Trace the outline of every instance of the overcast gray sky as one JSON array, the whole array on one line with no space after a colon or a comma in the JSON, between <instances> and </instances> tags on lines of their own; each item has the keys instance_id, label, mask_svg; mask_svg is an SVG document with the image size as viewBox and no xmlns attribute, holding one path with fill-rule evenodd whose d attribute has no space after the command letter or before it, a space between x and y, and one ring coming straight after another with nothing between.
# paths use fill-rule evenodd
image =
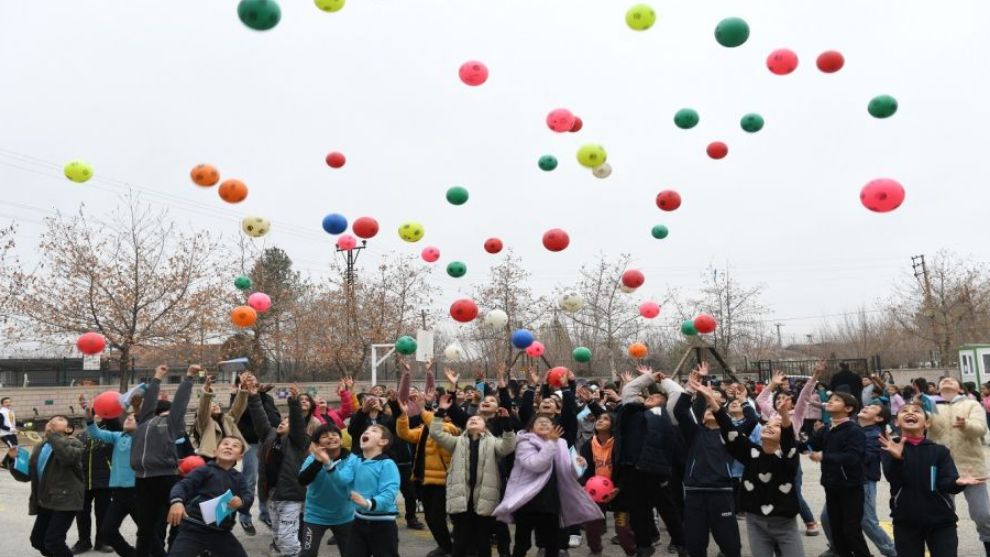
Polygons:
<instances>
[{"instance_id":1,"label":"overcast gray sky","mask_svg":"<svg viewBox=\"0 0 990 557\"><path fill-rule=\"evenodd\" d=\"M759 1L651 2L659 17L653 29L637 33L625 26L624 13L635 2L564 0L526 2L350 0L340 13L322 13L308 0L282 1L282 22L270 32L253 32L238 21L235 1L174 0L169 2L6 0L0 30L0 221L20 223L22 246L36 243L44 216L87 202L93 210L109 209L128 181L149 201L169 207L177 221L237 237L240 218L253 213L271 219L274 229L261 243L280 246L311 276L325 275L334 242L319 226L324 213L375 216L384 228L362 259L366 265L385 251L418 252L428 244L441 248L443 265L454 258L468 263L468 276L455 281L438 268L433 278L444 290L443 307L484 277L495 258L481 248L486 237L498 236L521 256L539 293L576 281L578 268L603 253L629 252L648 278L636 299L660 298L669 287L694 292L708 263L730 264L743 284L763 284L772 319L786 319L785 336L802 335L823 323L820 316L844 312L887 296L894 280L910 270L910 256L948 248L984 261L990 258L986 216L990 201L987 164L988 1ZM247 182L251 195L240 205L224 204L213 189L194 187L187 174L200 161ZM891 214L872 214L859 203L859 188L875 177L897 178L907 190L905 205ZM712 37L715 24L728 15L744 17L752 27L749 42L736 49L721 48ZM576 149L588 141L604 145L614 174L602 181L576 163ZM554 134L543 122L548 111L568 107L585 121L580 133ZM764 66L769 51L784 47L797 51L801 65L789 76L774 76ZM75 157L91 161L98 178L80 186L61 177L60 164ZM492 74L482 87L467 87L456 76L461 62L483 60ZM893 118L876 121L865 110L870 97L884 93L897 97L901 108ZM556 255L543 249L540 236L552 226L568 230L572 246ZM846 56L846 68L829 76L815 69L815 57L830 48ZM400 241L395 228L405 219L423 222L427 237L416 245ZM653 204L657 192L672 187L685 199L680 210L664 214ZM672 114L685 105L700 111L701 123L689 132L673 127ZM738 128L741 115L755 110L767 119L763 131L750 135ZM444 193L452 184L468 187L472 199L460 208L446 204ZM717 139L729 144L728 158L708 160L704 146ZM322 160L331 149L346 153L347 166L331 171ZM547 174L536 166L541 154L556 154L560 168ZM653 240L649 229L659 222L671 228L667 240Z\"/></svg>"}]
</instances>

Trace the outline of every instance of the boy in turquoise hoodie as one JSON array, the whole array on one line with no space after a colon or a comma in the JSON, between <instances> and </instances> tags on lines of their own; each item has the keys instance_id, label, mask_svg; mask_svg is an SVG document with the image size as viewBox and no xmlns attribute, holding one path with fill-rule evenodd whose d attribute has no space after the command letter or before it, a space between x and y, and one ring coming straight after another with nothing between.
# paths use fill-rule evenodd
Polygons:
<instances>
[{"instance_id":1,"label":"boy in turquoise hoodie","mask_svg":"<svg viewBox=\"0 0 990 557\"><path fill-rule=\"evenodd\" d=\"M350 498L356 506L350 539L349 538L346 557L398 557L398 533L395 520L397 515L396 496L401 482L397 465L384 454L393 441L391 432L384 426L372 425L360 436L360 447L364 456L356 463Z\"/></svg>"},{"instance_id":2,"label":"boy in turquoise hoodie","mask_svg":"<svg viewBox=\"0 0 990 557\"><path fill-rule=\"evenodd\" d=\"M331 530L341 556L346 557L348 542L354 517L355 506L350 497L350 490L354 480L354 473L360 459L342 447L341 432L332 421L313 432L310 454L303 463L299 475L299 482L307 488L303 519L302 550L298 557L317 557L323 537L327 529Z\"/></svg>"},{"instance_id":3,"label":"boy in turquoise hoodie","mask_svg":"<svg viewBox=\"0 0 990 557\"><path fill-rule=\"evenodd\" d=\"M124 539L119 530L124 519L129 515L136 521L135 473L130 464L132 441L133 435L137 428L137 422L133 413L128 414L123 422L123 432L110 431L97 427L94 420L92 407L86 407L87 426L86 431L91 438L113 446L109 485L111 492L111 501L104 517L102 529L98 537L111 546L118 555L128 557L135 555L135 549Z\"/></svg>"}]
</instances>

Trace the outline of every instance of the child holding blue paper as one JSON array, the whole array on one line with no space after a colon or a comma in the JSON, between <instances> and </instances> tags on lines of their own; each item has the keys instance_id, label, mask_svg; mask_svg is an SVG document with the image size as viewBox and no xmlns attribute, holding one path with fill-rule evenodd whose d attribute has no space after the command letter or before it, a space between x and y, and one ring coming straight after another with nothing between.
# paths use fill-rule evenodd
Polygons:
<instances>
[{"instance_id":1,"label":"child holding blue paper","mask_svg":"<svg viewBox=\"0 0 990 557\"><path fill-rule=\"evenodd\" d=\"M233 467L243 457L244 444L240 439L233 437L223 437L217 447L215 460L190 472L185 478L174 485L170 494L170 505L167 520L170 525L179 527L178 535L171 545L168 555L172 557L196 557L206 549L216 556L246 557L246 552L231 531L235 522L234 511L243 506L251 506L254 496L241 473ZM216 505L216 513L212 516L204 516L200 503L208 502L219 497L223 497L229 492L229 502Z\"/></svg>"}]
</instances>

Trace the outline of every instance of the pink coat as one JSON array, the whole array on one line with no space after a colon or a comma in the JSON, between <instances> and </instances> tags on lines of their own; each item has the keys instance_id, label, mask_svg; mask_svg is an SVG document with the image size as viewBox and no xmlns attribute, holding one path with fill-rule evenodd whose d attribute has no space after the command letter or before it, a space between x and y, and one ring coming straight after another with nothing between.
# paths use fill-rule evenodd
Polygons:
<instances>
[{"instance_id":1,"label":"pink coat","mask_svg":"<svg viewBox=\"0 0 990 557\"><path fill-rule=\"evenodd\" d=\"M536 496L545 486L551 475L551 465L555 466L558 492L560 497L560 526L565 527L603 519L603 513L578 482L577 477L566 442L559 438L555 443L544 440L536 434L524 431L517 436L515 463L506 487L505 495L493 514L499 521L513 523L513 514Z\"/></svg>"}]
</instances>

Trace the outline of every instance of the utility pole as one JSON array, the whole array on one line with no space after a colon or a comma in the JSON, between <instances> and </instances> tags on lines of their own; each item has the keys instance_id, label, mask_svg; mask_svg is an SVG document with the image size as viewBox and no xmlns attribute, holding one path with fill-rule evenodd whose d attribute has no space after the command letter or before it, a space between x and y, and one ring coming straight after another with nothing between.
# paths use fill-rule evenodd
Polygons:
<instances>
[{"instance_id":1,"label":"utility pole","mask_svg":"<svg viewBox=\"0 0 990 557\"><path fill-rule=\"evenodd\" d=\"M931 364L936 366L936 361L941 359L941 345L942 337L939 333L939 328L931 291L931 285L924 255L911 256L912 268L914 272L914 277L918 280L923 291L923 302L924 314L929 318L933 341L935 348L932 354Z\"/></svg>"},{"instance_id":2,"label":"utility pole","mask_svg":"<svg viewBox=\"0 0 990 557\"><path fill-rule=\"evenodd\" d=\"M781 327L784 325L780 323L776 323L775 325L777 333L778 341L778 347L782 349L782 344Z\"/></svg>"},{"instance_id":3,"label":"utility pole","mask_svg":"<svg viewBox=\"0 0 990 557\"><path fill-rule=\"evenodd\" d=\"M354 289L355 277L355 265L361 250L365 249L367 244L367 240L362 240L361 245L353 248L345 250L339 247L335 248L337 253L343 253L345 257L344 285L346 298L348 319L349 323L347 328L348 332L349 341L353 342L357 336L356 302ZM375 370L373 365L373 375Z\"/></svg>"}]
</instances>

